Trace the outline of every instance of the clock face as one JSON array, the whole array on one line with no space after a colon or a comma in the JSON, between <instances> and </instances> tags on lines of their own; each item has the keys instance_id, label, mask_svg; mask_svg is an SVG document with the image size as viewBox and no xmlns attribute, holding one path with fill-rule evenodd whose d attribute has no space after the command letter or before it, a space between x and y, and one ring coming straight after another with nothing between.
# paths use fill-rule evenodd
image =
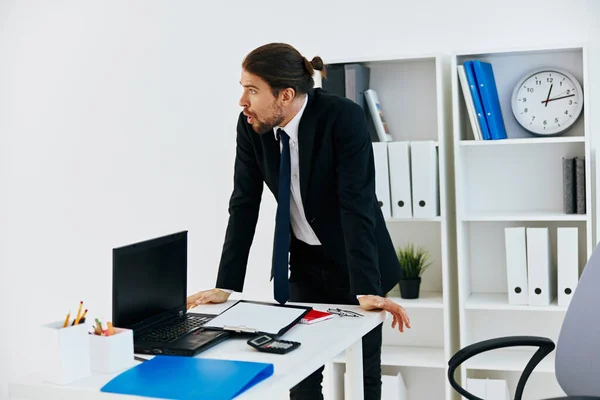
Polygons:
<instances>
[{"instance_id":1,"label":"clock face","mask_svg":"<svg viewBox=\"0 0 600 400\"><path fill-rule=\"evenodd\" d=\"M513 90L512 101L512 111L519 124L532 133L540 135L553 135L562 133L573 125L582 111L583 97L581 86L575 77L566 71L550 68L541 69L526 75Z\"/></svg>"}]
</instances>

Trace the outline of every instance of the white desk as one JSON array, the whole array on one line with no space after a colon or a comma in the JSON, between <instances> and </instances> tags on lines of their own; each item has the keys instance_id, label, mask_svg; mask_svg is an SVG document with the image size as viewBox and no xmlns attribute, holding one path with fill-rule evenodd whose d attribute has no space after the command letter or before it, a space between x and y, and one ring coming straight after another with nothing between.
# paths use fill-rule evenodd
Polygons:
<instances>
[{"instance_id":1,"label":"white desk","mask_svg":"<svg viewBox=\"0 0 600 400\"><path fill-rule=\"evenodd\" d=\"M387 312L364 312L357 306L330 306L356 311L365 316L360 318L336 316L332 319L311 325L298 324L289 330L281 339L301 342L301 347L285 355L277 355L258 352L246 343L247 339L229 339L201 353L197 357L224 359L270 363L274 365L274 375L251 388L236 399L282 399L289 398L289 390L320 367L330 361L337 355L345 350L347 359L346 366L348 379L351 385L345 399L356 400L363 399L362 358L362 336L387 319ZM100 388L118 374L95 374L70 385L62 386L43 382L34 374L9 384L9 398L13 400L54 400L105 399L109 398L132 399L150 399L146 397L115 395L100 392ZM199 313L217 314L231 305L233 301L218 305L202 305L190 311ZM330 305L308 304L319 310L326 310Z\"/></svg>"}]
</instances>

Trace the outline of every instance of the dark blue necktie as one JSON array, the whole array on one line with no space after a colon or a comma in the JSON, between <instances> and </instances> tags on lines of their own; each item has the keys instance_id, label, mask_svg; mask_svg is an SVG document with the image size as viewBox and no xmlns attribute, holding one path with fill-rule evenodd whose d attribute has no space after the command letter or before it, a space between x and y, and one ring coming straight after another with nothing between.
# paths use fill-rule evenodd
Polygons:
<instances>
[{"instance_id":1,"label":"dark blue necktie","mask_svg":"<svg viewBox=\"0 0 600 400\"><path fill-rule=\"evenodd\" d=\"M275 234L273 258L274 296L275 300L282 304L286 303L289 298L288 266L288 258L290 235L290 190L291 170L290 161L289 138L286 132L281 129L277 129L277 134L281 143L281 147L278 195L278 203L276 215Z\"/></svg>"}]
</instances>

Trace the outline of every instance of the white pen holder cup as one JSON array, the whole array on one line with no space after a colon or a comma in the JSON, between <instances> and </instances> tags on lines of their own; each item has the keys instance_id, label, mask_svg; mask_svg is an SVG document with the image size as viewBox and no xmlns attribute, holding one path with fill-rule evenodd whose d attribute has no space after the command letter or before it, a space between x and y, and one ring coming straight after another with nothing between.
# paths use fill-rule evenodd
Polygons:
<instances>
[{"instance_id":1,"label":"white pen holder cup","mask_svg":"<svg viewBox=\"0 0 600 400\"><path fill-rule=\"evenodd\" d=\"M63 328L64 321L57 321L41 326L41 351L40 374L43 381L61 385L66 385L91 375L89 346L88 341L88 327L84 324L75 325Z\"/></svg>"},{"instance_id":2,"label":"white pen holder cup","mask_svg":"<svg viewBox=\"0 0 600 400\"><path fill-rule=\"evenodd\" d=\"M90 361L92 371L100 373L111 373L123 371L135 365L133 345L133 333L131 329L114 328L115 333L109 336L89 335Z\"/></svg>"}]
</instances>

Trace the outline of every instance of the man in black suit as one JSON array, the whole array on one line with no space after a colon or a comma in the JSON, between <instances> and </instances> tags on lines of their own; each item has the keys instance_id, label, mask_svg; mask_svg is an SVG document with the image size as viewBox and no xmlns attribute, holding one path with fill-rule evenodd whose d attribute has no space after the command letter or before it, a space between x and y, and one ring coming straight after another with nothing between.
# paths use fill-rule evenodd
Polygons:
<instances>
[{"instance_id":1,"label":"man in black suit","mask_svg":"<svg viewBox=\"0 0 600 400\"><path fill-rule=\"evenodd\" d=\"M392 326L402 331L411 325L403 307L383 296L400 280L400 266L375 193L375 173L371 140L362 108L350 100L314 88L313 74L315 69L325 72L322 60L318 56L309 61L290 45L273 43L254 49L243 61L241 83L244 90L239 103L242 108L237 125L237 147L234 172L234 186L229 205L229 220L215 289L200 292L188 297L188 308L203 303L218 303L226 301L232 291L242 292L249 252L256 226L264 181L278 201L272 271L276 300L282 303L292 301L337 304L359 304L365 310L383 309L391 313L393 318ZM363 338L363 362L365 399L381 399L381 356L382 328L380 324ZM322 367L289 391L292 399L321 399Z\"/></svg>"}]
</instances>

